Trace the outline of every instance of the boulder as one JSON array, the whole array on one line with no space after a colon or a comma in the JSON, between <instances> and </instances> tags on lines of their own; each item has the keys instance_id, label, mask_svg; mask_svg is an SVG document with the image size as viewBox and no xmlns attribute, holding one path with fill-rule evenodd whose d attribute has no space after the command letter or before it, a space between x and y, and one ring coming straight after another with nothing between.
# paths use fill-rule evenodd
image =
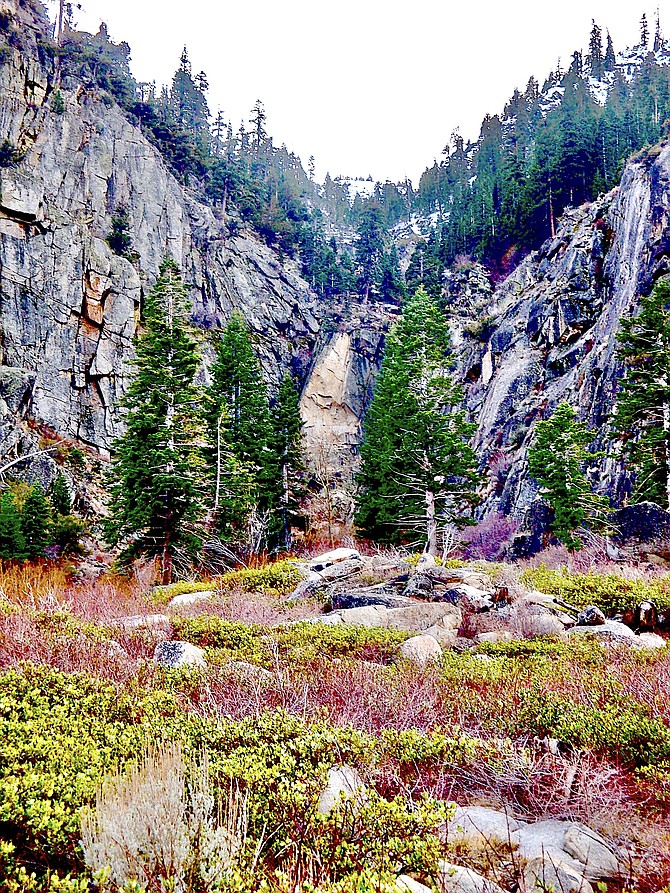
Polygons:
<instances>
[{"instance_id":1,"label":"boulder","mask_svg":"<svg viewBox=\"0 0 670 893\"><path fill-rule=\"evenodd\" d=\"M476 612L486 612L493 608L495 601L495 596L493 591L485 591L466 584L462 583L456 586L450 586L448 592L449 597L457 603L463 600Z\"/></svg>"},{"instance_id":2,"label":"boulder","mask_svg":"<svg viewBox=\"0 0 670 893\"><path fill-rule=\"evenodd\" d=\"M579 612L577 619L577 625L582 626L598 626L603 624L606 622L606 618L603 612L596 606L590 605Z\"/></svg>"},{"instance_id":3,"label":"boulder","mask_svg":"<svg viewBox=\"0 0 670 893\"><path fill-rule=\"evenodd\" d=\"M557 854L552 852L546 852L525 863L522 867L519 886L521 893L538 893L538 891L556 891L556 893L593 893L593 888L579 868L570 862L563 859Z\"/></svg>"},{"instance_id":4,"label":"boulder","mask_svg":"<svg viewBox=\"0 0 670 893\"><path fill-rule=\"evenodd\" d=\"M462 613L458 607L447 603L415 603L411 606L391 609L387 611L385 625L392 629L411 631L422 631L439 624L442 628L458 630L462 622Z\"/></svg>"},{"instance_id":5,"label":"boulder","mask_svg":"<svg viewBox=\"0 0 670 893\"><path fill-rule=\"evenodd\" d=\"M320 795L317 808L319 813L326 814L330 812L341 797L353 799L355 803L362 804L365 799L365 786L358 772L353 768L347 765L342 765L329 768L326 786Z\"/></svg>"},{"instance_id":6,"label":"boulder","mask_svg":"<svg viewBox=\"0 0 670 893\"><path fill-rule=\"evenodd\" d=\"M115 626L122 629L131 631L139 629L147 629L165 631L169 631L171 627L171 622L169 617L165 614L153 614L151 615L132 615L125 617L116 618L109 623L110 626Z\"/></svg>"},{"instance_id":7,"label":"boulder","mask_svg":"<svg viewBox=\"0 0 670 893\"><path fill-rule=\"evenodd\" d=\"M212 590L207 590L181 594L174 597L168 604L167 609L173 609L190 605L198 602L210 600L218 594Z\"/></svg>"},{"instance_id":8,"label":"boulder","mask_svg":"<svg viewBox=\"0 0 670 893\"><path fill-rule=\"evenodd\" d=\"M201 668L206 666L205 653L202 649L190 643L176 640L167 640L156 645L153 656L153 661L161 666L172 669L188 666Z\"/></svg>"},{"instance_id":9,"label":"boulder","mask_svg":"<svg viewBox=\"0 0 670 893\"><path fill-rule=\"evenodd\" d=\"M432 636L439 644L444 649L450 649L455 646L458 635L458 630L449 626L445 627L438 623L423 631L424 635Z\"/></svg>"},{"instance_id":10,"label":"boulder","mask_svg":"<svg viewBox=\"0 0 670 893\"><path fill-rule=\"evenodd\" d=\"M598 626L575 626L567 632L569 636L589 634L603 640L631 644L638 638L631 628L620 622L611 620L607 620L606 622Z\"/></svg>"},{"instance_id":11,"label":"boulder","mask_svg":"<svg viewBox=\"0 0 670 893\"><path fill-rule=\"evenodd\" d=\"M399 655L403 658L421 666L433 661L437 661L441 659L443 652L441 647L437 640L431 635L418 635L408 639L400 646Z\"/></svg>"},{"instance_id":12,"label":"boulder","mask_svg":"<svg viewBox=\"0 0 670 893\"><path fill-rule=\"evenodd\" d=\"M403 591L404 596L410 598L415 598L430 599L433 592L433 582L430 576L422 573L418 573L410 578Z\"/></svg>"},{"instance_id":13,"label":"boulder","mask_svg":"<svg viewBox=\"0 0 670 893\"><path fill-rule=\"evenodd\" d=\"M525 823L516 820L506 812L485 807L473 806L462 807L458 806L452 818L440 830L440 835L448 845L462 846L471 851L499 850L505 848L516 850L519 846L519 831Z\"/></svg>"},{"instance_id":14,"label":"boulder","mask_svg":"<svg viewBox=\"0 0 670 893\"><path fill-rule=\"evenodd\" d=\"M352 560L357 561L361 560L360 554L357 550L344 548L338 548L322 554L311 559L309 563L309 570L318 572L339 563Z\"/></svg>"},{"instance_id":15,"label":"boulder","mask_svg":"<svg viewBox=\"0 0 670 893\"><path fill-rule=\"evenodd\" d=\"M327 566L319 571L322 580L328 583L337 580L353 576L361 572L363 568L363 563L360 559L352 558L353 559L344 560Z\"/></svg>"},{"instance_id":16,"label":"boulder","mask_svg":"<svg viewBox=\"0 0 670 893\"><path fill-rule=\"evenodd\" d=\"M304 599L312 597L323 591L326 587L326 583L322 575L316 572L308 571L303 580L301 580L293 591L286 600L290 601Z\"/></svg>"},{"instance_id":17,"label":"boulder","mask_svg":"<svg viewBox=\"0 0 670 893\"><path fill-rule=\"evenodd\" d=\"M521 626L525 638L531 639L548 636L565 636L565 627L563 622L553 612L542 610L518 615L518 620Z\"/></svg>"},{"instance_id":18,"label":"boulder","mask_svg":"<svg viewBox=\"0 0 670 893\"><path fill-rule=\"evenodd\" d=\"M436 584L445 585L454 584L456 585L463 584L486 591L491 590L492 586L490 579L486 575L464 568L451 568L439 566L425 570L425 572Z\"/></svg>"},{"instance_id":19,"label":"boulder","mask_svg":"<svg viewBox=\"0 0 670 893\"><path fill-rule=\"evenodd\" d=\"M332 595L332 606L334 610L345 609L360 607L379 606L388 608L409 607L415 603L410 599L398 594L391 587L385 587L377 590L347 591L337 592Z\"/></svg>"},{"instance_id":20,"label":"boulder","mask_svg":"<svg viewBox=\"0 0 670 893\"><path fill-rule=\"evenodd\" d=\"M235 660L231 660L228 665L233 672L240 677L255 681L270 681L274 678L273 673L266 669L245 661Z\"/></svg>"},{"instance_id":21,"label":"boulder","mask_svg":"<svg viewBox=\"0 0 670 893\"><path fill-rule=\"evenodd\" d=\"M666 647L668 643L668 641L658 634L648 632L644 632L634 637L631 641L633 647L640 650L654 650Z\"/></svg>"},{"instance_id":22,"label":"boulder","mask_svg":"<svg viewBox=\"0 0 670 893\"><path fill-rule=\"evenodd\" d=\"M452 864L442 860L439 864L438 887L441 893L503 893L502 888L492 881L484 877L473 870Z\"/></svg>"},{"instance_id":23,"label":"boulder","mask_svg":"<svg viewBox=\"0 0 670 893\"><path fill-rule=\"evenodd\" d=\"M569 869L589 881L605 880L619 877L623 867L616 852L600 834L579 823L563 821L549 820L524 826L519 832L519 854L528 865L534 864L536 869L543 867L537 860L546 860L550 857L553 862L561 864L561 870ZM575 891L580 887L570 887Z\"/></svg>"},{"instance_id":24,"label":"boulder","mask_svg":"<svg viewBox=\"0 0 670 893\"><path fill-rule=\"evenodd\" d=\"M474 638L474 643L479 644L486 643L495 644L513 641L514 637L510 630L502 629L479 633Z\"/></svg>"},{"instance_id":25,"label":"boulder","mask_svg":"<svg viewBox=\"0 0 670 893\"><path fill-rule=\"evenodd\" d=\"M400 875L396 880L396 889L401 893L433 893L432 889L406 875Z\"/></svg>"},{"instance_id":26,"label":"boulder","mask_svg":"<svg viewBox=\"0 0 670 893\"><path fill-rule=\"evenodd\" d=\"M387 618L388 610L381 606L373 606L353 608L332 612L339 617L342 624L350 626L375 627L383 627L387 626ZM325 615L325 617L320 619L328 622L326 618L334 615Z\"/></svg>"}]
</instances>

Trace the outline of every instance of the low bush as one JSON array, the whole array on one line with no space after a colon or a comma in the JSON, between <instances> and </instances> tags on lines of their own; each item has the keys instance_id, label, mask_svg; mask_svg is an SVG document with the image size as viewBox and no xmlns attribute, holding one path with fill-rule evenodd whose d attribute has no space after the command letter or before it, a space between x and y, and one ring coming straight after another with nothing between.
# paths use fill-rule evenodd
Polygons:
<instances>
[{"instance_id":1,"label":"low bush","mask_svg":"<svg viewBox=\"0 0 670 893\"><path fill-rule=\"evenodd\" d=\"M356 658L372 660L388 660L410 633L380 628L334 626L318 623L298 623L282 627L265 627L228 621L212 615L201 615L195 618L174 617L173 624L175 635L201 647L219 649L224 657L231 659L246 660L261 665L271 665L276 651L285 660L294 663L300 663L320 657L337 658Z\"/></svg>"},{"instance_id":2,"label":"low bush","mask_svg":"<svg viewBox=\"0 0 670 893\"><path fill-rule=\"evenodd\" d=\"M302 579L303 575L295 563L289 560L284 560L256 568L245 568L228 572L212 579L198 582L182 581L166 586L157 587L151 592L152 600L159 604L164 604L177 595L211 590L253 592L261 593L274 597L280 597L290 594Z\"/></svg>"},{"instance_id":3,"label":"low bush","mask_svg":"<svg viewBox=\"0 0 670 893\"><path fill-rule=\"evenodd\" d=\"M539 567L526 569L520 579L527 586L558 597L562 600L580 609L594 603L607 614L611 615L634 609L642 601L650 599L660 608L670 608L670 581L668 577L653 580L629 579L614 574L582 573L571 574L565 569L552 571L543 565Z\"/></svg>"}]
</instances>

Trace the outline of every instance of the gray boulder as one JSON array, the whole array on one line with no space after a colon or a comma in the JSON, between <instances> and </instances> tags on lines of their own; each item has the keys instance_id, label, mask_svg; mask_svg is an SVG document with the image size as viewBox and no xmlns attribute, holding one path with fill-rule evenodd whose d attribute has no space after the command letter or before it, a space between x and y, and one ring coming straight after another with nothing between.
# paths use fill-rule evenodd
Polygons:
<instances>
[{"instance_id":1,"label":"gray boulder","mask_svg":"<svg viewBox=\"0 0 670 893\"><path fill-rule=\"evenodd\" d=\"M218 594L213 590L207 590L181 594L174 597L168 604L167 609L173 609L190 605L202 601L208 601L215 597Z\"/></svg>"},{"instance_id":2,"label":"gray boulder","mask_svg":"<svg viewBox=\"0 0 670 893\"><path fill-rule=\"evenodd\" d=\"M606 622L606 618L603 612L596 606L590 605L579 612L577 619L577 625L582 626L598 626L603 624Z\"/></svg>"},{"instance_id":3,"label":"gray boulder","mask_svg":"<svg viewBox=\"0 0 670 893\"><path fill-rule=\"evenodd\" d=\"M357 561L361 560L360 554L356 549L338 548L322 554L311 559L309 563L309 570L319 572L327 568L339 563L352 560Z\"/></svg>"},{"instance_id":4,"label":"gray boulder","mask_svg":"<svg viewBox=\"0 0 670 893\"><path fill-rule=\"evenodd\" d=\"M150 615L133 615L117 618L111 621L109 625L117 627L124 630L132 631L142 629L148 629L154 631L169 631L171 628L171 619L165 614L152 614Z\"/></svg>"},{"instance_id":5,"label":"gray boulder","mask_svg":"<svg viewBox=\"0 0 670 893\"><path fill-rule=\"evenodd\" d=\"M538 876L538 872L543 869L542 860L546 863L545 867L547 871L571 871L587 881L607 880L619 877L622 872L623 865L616 850L598 833L579 823L563 821L549 820L524 826L519 832L519 853L523 860L533 867L534 876ZM576 891L580 889L572 879L570 889ZM553 869L549 863L555 864Z\"/></svg>"},{"instance_id":6,"label":"gray boulder","mask_svg":"<svg viewBox=\"0 0 670 893\"><path fill-rule=\"evenodd\" d=\"M154 651L153 660L158 665L171 669L181 668L186 666L203 668L206 666L205 653L202 649L187 642L175 640L159 642Z\"/></svg>"},{"instance_id":7,"label":"gray boulder","mask_svg":"<svg viewBox=\"0 0 670 893\"><path fill-rule=\"evenodd\" d=\"M328 583L341 579L351 577L361 572L363 568L363 562L359 559L351 558L353 559L344 560L327 566L319 571L322 580Z\"/></svg>"},{"instance_id":8,"label":"gray boulder","mask_svg":"<svg viewBox=\"0 0 670 893\"><path fill-rule=\"evenodd\" d=\"M401 657L418 665L423 666L430 662L437 661L441 659L443 652L441 647L437 640L431 635L418 635L408 639L400 646L399 653Z\"/></svg>"},{"instance_id":9,"label":"gray boulder","mask_svg":"<svg viewBox=\"0 0 670 893\"><path fill-rule=\"evenodd\" d=\"M472 870L464 867L455 865L442 860L439 865L438 885L441 893L503 893L502 888L492 881Z\"/></svg>"},{"instance_id":10,"label":"gray boulder","mask_svg":"<svg viewBox=\"0 0 670 893\"><path fill-rule=\"evenodd\" d=\"M498 850L505 848L516 850L519 846L519 831L525 823L518 821L509 813L485 807L473 806L462 807L458 806L453 816L441 830L440 835L447 844L460 846L475 852L479 851Z\"/></svg>"},{"instance_id":11,"label":"gray boulder","mask_svg":"<svg viewBox=\"0 0 670 893\"><path fill-rule=\"evenodd\" d=\"M604 623L597 626L575 626L567 632L569 636L591 635L606 641L616 642L633 645L636 639L640 639L635 634L632 629L619 621L608 620Z\"/></svg>"},{"instance_id":12,"label":"gray boulder","mask_svg":"<svg viewBox=\"0 0 670 893\"><path fill-rule=\"evenodd\" d=\"M414 604L413 600L400 595L388 586L377 590L347 591L333 593L332 606L334 610L362 607L377 606L389 608L409 607Z\"/></svg>"},{"instance_id":13,"label":"gray boulder","mask_svg":"<svg viewBox=\"0 0 670 893\"><path fill-rule=\"evenodd\" d=\"M409 580L403 591L404 597L413 598L428 599L432 596L433 590L433 581L429 575L422 573L417 573Z\"/></svg>"},{"instance_id":14,"label":"gray boulder","mask_svg":"<svg viewBox=\"0 0 670 893\"><path fill-rule=\"evenodd\" d=\"M365 801L365 786L358 772L347 764L329 768L326 786L319 798L317 809L320 814L328 814L341 798L351 799L360 805Z\"/></svg>"}]
</instances>

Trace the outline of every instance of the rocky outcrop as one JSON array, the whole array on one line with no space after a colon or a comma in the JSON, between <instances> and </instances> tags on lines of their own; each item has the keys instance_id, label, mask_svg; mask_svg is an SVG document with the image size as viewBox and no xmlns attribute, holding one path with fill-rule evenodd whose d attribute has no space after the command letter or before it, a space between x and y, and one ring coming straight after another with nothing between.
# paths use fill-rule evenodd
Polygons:
<instances>
[{"instance_id":1,"label":"rocky outcrop","mask_svg":"<svg viewBox=\"0 0 670 893\"><path fill-rule=\"evenodd\" d=\"M536 485L527 474L526 454L536 421L549 416L561 400L568 400L594 431L594 446L607 454L598 464L592 481L596 489L618 502L630 492L630 481L612 438L612 416L622 367L617 355L619 320L637 311L640 294L648 292L658 274L667 270L670 192L670 146L628 165L618 189L594 203L566 212L555 238L524 260L512 275L493 290L479 267L461 271L459 280L449 279L447 291L454 312L459 376L465 385L467 408L477 425L476 444L484 468L490 472L490 487L481 514L504 513L530 524L538 510Z\"/></svg>"},{"instance_id":2,"label":"rocky outcrop","mask_svg":"<svg viewBox=\"0 0 670 893\"><path fill-rule=\"evenodd\" d=\"M0 301L1 357L5 375L25 376L29 394L20 396L19 405L60 434L104 450L120 429L116 406L132 375L133 341L144 296L167 253L176 258L191 292L194 322L205 330L224 324L233 309L240 308L254 331L268 381L277 382L290 364L305 372L319 328L319 311L313 294L291 261L283 261L251 234L238 228L233 234L226 219L175 180L157 150L109 99L66 78L60 87L66 109L60 114L53 102L54 68L28 51L12 50L0 70L0 142L6 140L22 154L19 164L0 169ZM118 207L127 209L135 262L114 254L105 240Z\"/></svg>"}]
</instances>

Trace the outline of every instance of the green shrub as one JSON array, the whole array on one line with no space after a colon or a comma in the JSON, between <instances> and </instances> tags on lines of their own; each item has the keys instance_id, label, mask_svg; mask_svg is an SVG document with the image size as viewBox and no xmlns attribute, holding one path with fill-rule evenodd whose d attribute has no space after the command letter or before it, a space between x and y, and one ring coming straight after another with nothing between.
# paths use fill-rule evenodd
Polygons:
<instances>
[{"instance_id":1,"label":"green shrub","mask_svg":"<svg viewBox=\"0 0 670 893\"><path fill-rule=\"evenodd\" d=\"M545 565L525 570L520 579L527 586L555 596L579 609L594 603L607 614L611 615L633 609L642 601L652 599L660 609L670 607L670 583L667 577L654 580L629 580L615 574L599 574L591 572L580 574L573 574L564 569L558 571L548 569Z\"/></svg>"},{"instance_id":2,"label":"green shrub","mask_svg":"<svg viewBox=\"0 0 670 893\"><path fill-rule=\"evenodd\" d=\"M446 753L466 764L476 751L452 737L397 733L378 738L346 728L336 729L320 723L309 725L279 710L235 722L189 716L178 707L175 695L160 688L142 697L134 687L125 692L82 674L67 674L30 665L0 674L0 829L0 868L8 893L31 893L45 890L78 893L87 875L79 846L81 809L92 802L103 777L131 763L151 742L179 740L187 756L208 753L213 780L226 792L231 780L247 796L249 848L251 852L264 840L264 861L259 873L280 872L304 859L327 868L323 880L347 880L367 868L379 875L402 866L419 871L432 871L439 852L433 829L445 818L445 809L419 797L412 805L392 792L386 800L373 790L357 815L343 802L325 817L317 812L316 803L330 767L345 762L364 770L394 760L401 741L403 763L415 784L421 772L421 760L440 760ZM258 878L249 883L242 889L259 889ZM34 871L36 877L28 883L25 877Z\"/></svg>"},{"instance_id":3,"label":"green shrub","mask_svg":"<svg viewBox=\"0 0 670 893\"><path fill-rule=\"evenodd\" d=\"M195 618L174 617L173 624L175 635L201 647L219 649L227 659L247 660L257 664L273 664L275 647L284 659L294 663L300 663L321 657L336 658L389 659L398 647L410 634L406 632L379 628L336 626L307 622L272 628L227 621L213 615L201 615Z\"/></svg>"},{"instance_id":4,"label":"green shrub","mask_svg":"<svg viewBox=\"0 0 670 893\"><path fill-rule=\"evenodd\" d=\"M290 594L304 577L294 562L285 560L257 568L247 568L231 571L207 581L192 582L182 581L166 586L157 587L151 592L152 600L159 604L164 604L176 596L182 594L214 590L237 590L245 592L259 592L272 597L280 597Z\"/></svg>"}]
</instances>

